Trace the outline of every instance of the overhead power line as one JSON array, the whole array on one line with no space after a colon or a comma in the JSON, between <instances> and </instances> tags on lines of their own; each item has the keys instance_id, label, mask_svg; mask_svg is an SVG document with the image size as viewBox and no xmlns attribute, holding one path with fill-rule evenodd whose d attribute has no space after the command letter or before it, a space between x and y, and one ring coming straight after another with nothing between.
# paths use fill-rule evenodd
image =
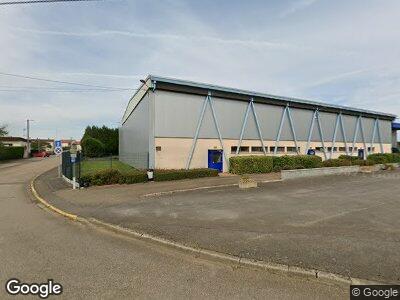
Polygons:
<instances>
[{"instance_id":1,"label":"overhead power line","mask_svg":"<svg viewBox=\"0 0 400 300\"><path fill-rule=\"evenodd\" d=\"M55 80L26 75L22 75L9 73L0 72L0 75L14 77L22 78L32 80L42 81L49 82L57 83L61 84L65 84L81 86L97 88L107 90L119 90L123 91L134 90L136 89L128 88L114 87L106 86L94 85L81 83L65 81Z\"/></svg>"},{"instance_id":2,"label":"overhead power line","mask_svg":"<svg viewBox=\"0 0 400 300\"><path fill-rule=\"evenodd\" d=\"M79 92L124 92L120 90L96 89L82 89L74 90L66 89L62 90L52 89L8 89L0 89L0 92L30 92L28 93L37 92L64 92L68 93L70 92L74 93Z\"/></svg>"},{"instance_id":3,"label":"overhead power line","mask_svg":"<svg viewBox=\"0 0 400 300\"><path fill-rule=\"evenodd\" d=\"M28 0L24 1L10 1L0 2L0 5L10 5L27 4L46 3L67 2L86 2L99 1L103 1L101 0Z\"/></svg>"}]
</instances>

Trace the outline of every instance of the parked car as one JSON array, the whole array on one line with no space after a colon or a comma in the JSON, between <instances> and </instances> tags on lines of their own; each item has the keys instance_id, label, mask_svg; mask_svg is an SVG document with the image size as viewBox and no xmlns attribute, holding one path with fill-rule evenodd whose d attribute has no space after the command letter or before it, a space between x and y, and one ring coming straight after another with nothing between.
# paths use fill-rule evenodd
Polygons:
<instances>
[{"instance_id":1,"label":"parked car","mask_svg":"<svg viewBox=\"0 0 400 300\"><path fill-rule=\"evenodd\" d=\"M44 150L32 150L31 153L32 157L40 157L45 158L43 157L48 157L51 155Z\"/></svg>"}]
</instances>

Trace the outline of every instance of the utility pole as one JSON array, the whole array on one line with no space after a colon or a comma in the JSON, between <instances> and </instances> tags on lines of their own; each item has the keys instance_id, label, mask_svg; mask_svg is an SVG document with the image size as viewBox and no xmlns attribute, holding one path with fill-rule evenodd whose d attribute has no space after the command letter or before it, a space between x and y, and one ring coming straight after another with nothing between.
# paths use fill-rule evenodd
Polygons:
<instances>
[{"instance_id":1,"label":"utility pole","mask_svg":"<svg viewBox=\"0 0 400 300\"><path fill-rule=\"evenodd\" d=\"M27 146L28 158L30 155L30 121L31 120L27 119Z\"/></svg>"},{"instance_id":2,"label":"utility pole","mask_svg":"<svg viewBox=\"0 0 400 300\"><path fill-rule=\"evenodd\" d=\"M30 122L34 120L27 119L26 121L27 121L27 146L28 158L30 155L31 148L30 139Z\"/></svg>"}]
</instances>

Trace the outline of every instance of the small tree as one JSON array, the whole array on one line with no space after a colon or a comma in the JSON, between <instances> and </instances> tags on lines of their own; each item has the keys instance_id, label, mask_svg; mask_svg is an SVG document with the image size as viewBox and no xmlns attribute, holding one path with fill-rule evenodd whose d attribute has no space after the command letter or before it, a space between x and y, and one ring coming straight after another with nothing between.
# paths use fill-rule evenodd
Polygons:
<instances>
[{"instance_id":1,"label":"small tree","mask_svg":"<svg viewBox=\"0 0 400 300\"><path fill-rule=\"evenodd\" d=\"M88 157L100 157L104 155L105 147L103 143L97 139L95 138L89 137L85 137L82 141L81 143L82 149L83 154Z\"/></svg>"},{"instance_id":2,"label":"small tree","mask_svg":"<svg viewBox=\"0 0 400 300\"><path fill-rule=\"evenodd\" d=\"M2 137L8 134L7 127L6 125L1 125L0 128L0 137ZM0 147L3 147L3 145L1 141L0 142Z\"/></svg>"},{"instance_id":3,"label":"small tree","mask_svg":"<svg viewBox=\"0 0 400 300\"><path fill-rule=\"evenodd\" d=\"M0 125L0 136L4 136L8 134L7 127L6 125L2 125L1 127Z\"/></svg>"},{"instance_id":4,"label":"small tree","mask_svg":"<svg viewBox=\"0 0 400 300\"><path fill-rule=\"evenodd\" d=\"M102 127L94 126L87 126L84 134L81 140L85 140L87 137L91 137L96 139L103 143L104 147L104 153L108 155L110 154L117 155L118 155L118 150L119 138L118 129L116 128L109 128L103 125Z\"/></svg>"}]
</instances>

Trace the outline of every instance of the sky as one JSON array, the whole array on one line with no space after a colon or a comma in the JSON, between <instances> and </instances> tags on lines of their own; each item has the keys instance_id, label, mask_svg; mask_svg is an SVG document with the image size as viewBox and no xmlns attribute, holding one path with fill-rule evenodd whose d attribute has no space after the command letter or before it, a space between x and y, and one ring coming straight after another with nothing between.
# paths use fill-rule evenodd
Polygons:
<instances>
[{"instance_id":1,"label":"sky","mask_svg":"<svg viewBox=\"0 0 400 300\"><path fill-rule=\"evenodd\" d=\"M26 119L31 119L31 137L80 139L87 125L102 125L118 127L128 101L140 84L140 80L150 74L172 77L285 96L301 98L385 112L400 115L400 0L356 0L350 1L308 0L232 1L134 0L101 0L103 1L0 6L0 124L6 124L11 136L25 136ZM4 74L12 74L82 84L76 85L27 79Z\"/></svg>"}]
</instances>

